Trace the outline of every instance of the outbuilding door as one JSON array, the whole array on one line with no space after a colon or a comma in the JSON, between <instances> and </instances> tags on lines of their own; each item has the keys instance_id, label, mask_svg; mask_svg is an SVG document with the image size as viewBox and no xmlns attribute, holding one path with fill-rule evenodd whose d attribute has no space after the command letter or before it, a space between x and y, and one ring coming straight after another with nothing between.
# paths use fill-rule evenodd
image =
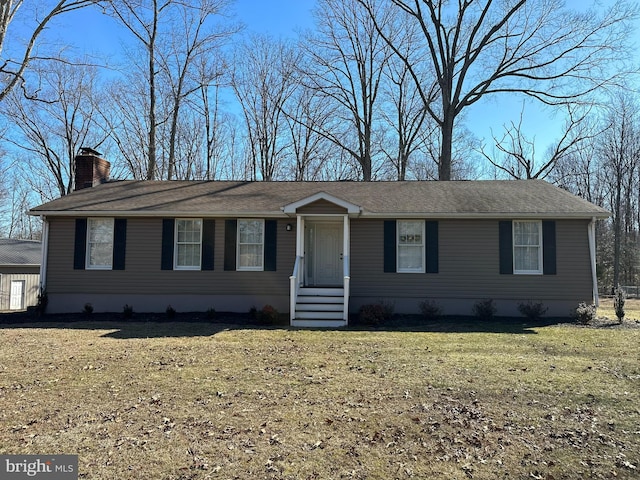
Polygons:
<instances>
[{"instance_id":1,"label":"outbuilding door","mask_svg":"<svg viewBox=\"0 0 640 480\"><path fill-rule=\"evenodd\" d=\"M306 222L305 248L306 252L306 284L310 286L343 286L343 220L311 220Z\"/></svg>"},{"instance_id":2,"label":"outbuilding door","mask_svg":"<svg viewBox=\"0 0 640 480\"><path fill-rule=\"evenodd\" d=\"M24 300L25 280L20 280L18 281L11 281L10 298L10 310L20 310L24 309Z\"/></svg>"}]
</instances>

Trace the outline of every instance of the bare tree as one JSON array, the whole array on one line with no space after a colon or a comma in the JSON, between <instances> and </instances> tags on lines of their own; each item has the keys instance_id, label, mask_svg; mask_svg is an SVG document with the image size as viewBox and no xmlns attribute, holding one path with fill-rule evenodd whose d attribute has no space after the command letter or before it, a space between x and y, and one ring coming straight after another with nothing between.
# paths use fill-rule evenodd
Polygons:
<instances>
[{"instance_id":1,"label":"bare tree","mask_svg":"<svg viewBox=\"0 0 640 480\"><path fill-rule=\"evenodd\" d=\"M133 34L143 47L146 57L147 66L146 71L147 93L145 97L148 101L146 112L148 128L146 179L152 180L156 177L157 163L156 132L158 125L156 106L158 94L156 84L159 73L157 66L157 47L160 24L164 13L172 4L174 0L112 0L108 5L108 11L112 15Z\"/></svg>"},{"instance_id":2,"label":"bare tree","mask_svg":"<svg viewBox=\"0 0 640 480\"><path fill-rule=\"evenodd\" d=\"M613 214L612 220L613 228L613 286L619 285L621 278L621 268L624 263L623 250L631 232L638 229L638 225L634 225L636 217L632 214L632 203L636 197L637 183L637 173L640 166L640 127L638 123L638 117L639 109L637 103L627 95L620 95L611 102L610 113L605 117L608 127L602 137L599 150L603 163L602 167L608 187L610 208Z\"/></svg>"},{"instance_id":3,"label":"bare tree","mask_svg":"<svg viewBox=\"0 0 640 480\"><path fill-rule=\"evenodd\" d=\"M97 0L39 0L35 1L25 0L1 0L0 5L0 75L1 79L0 96L0 103L18 85L24 85L25 74L31 63L37 60L48 60L55 59L55 55L51 57L38 54L36 48L39 38L55 17L101 2ZM27 6L35 9L35 18L33 18L33 10L25 14L29 30L24 44L19 44L18 40L19 36L12 31L16 20Z\"/></svg>"},{"instance_id":4,"label":"bare tree","mask_svg":"<svg viewBox=\"0 0 640 480\"><path fill-rule=\"evenodd\" d=\"M75 155L80 147L88 145L98 148L107 136L98 137L96 125L97 115L93 100L96 89L96 70L88 67L80 69L72 65L51 61L46 67L41 63L37 72L40 78L40 86L39 100L24 98L16 90L7 97L2 109L4 114L10 119L15 127L6 140L28 154L28 158L16 163L22 167L24 178L43 199L47 200L70 193L74 187Z\"/></svg>"},{"instance_id":5,"label":"bare tree","mask_svg":"<svg viewBox=\"0 0 640 480\"><path fill-rule=\"evenodd\" d=\"M248 153L253 166L252 178L256 180L259 176L264 180L273 180L282 164L282 157L290 141L286 133L286 125L284 112L285 104L293 94L296 88L299 57L298 51L283 41L264 36L255 35L236 49L231 85L240 103L247 129Z\"/></svg>"},{"instance_id":6,"label":"bare tree","mask_svg":"<svg viewBox=\"0 0 640 480\"><path fill-rule=\"evenodd\" d=\"M439 180L451 179L453 137L457 119L464 110L486 96L501 93L526 95L546 104L564 104L578 101L599 87L616 82L620 73L616 68L629 57L627 44L629 21L636 17L636 6L620 0L603 15L593 11L581 13L565 9L563 0L494 0L449 2L445 0L392 0L393 5L418 24L421 31L429 65L435 70L436 83L422 84L416 70L421 64L420 60L403 51L378 17L373 0L356 0L367 9L378 30L411 72L425 106L440 128ZM439 108L433 108L435 99L439 100Z\"/></svg>"},{"instance_id":7,"label":"bare tree","mask_svg":"<svg viewBox=\"0 0 640 480\"><path fill-rule=\"evenodd\" d=\"M308 67L305 80L310 88L322 94L327 102L332 102L340 109L334 120L319 131L326 138L345 150L360 167L363 181L372 181L373 173L374 141L376 124L380 121L378 108L381 83L385 66L392 52L378 33L372 21L357 0L321 0L316 13L318 34L310 35L303 42L308 60ZM387 10L381 8L375 10L377 20L383 26L390 21Z\"/></svg>"},{"instance_id":8,"label":"bare tree","mask_svg":"<svg viewBox=\"0 0 640 480\"><path fill-rule=\"evenodd\" d=\"M167 178L172 179L175 173L177 138L181 108L186 98L202 90L202 85L209 85L222 75L219 62L214 59L221 54L217 51L224 41L237 31L237 27L213 29L210 25L212 17L225 14L229 0L199 0L198 5L177 4L176 20L168 41L169 45L159 52L159 64L170 89L170 111L167 168Z\"/></svg>"},{"instance_id":9,"label":"bare tree","mask_svg":"<svg viewBox=\"0 0 640 480\"><path fill-rule=\"evenodd\" d=\"M522 128L525 112L523 105L518 123L513 122L505 128L504 135L499 139L494 135L495 148L500 152L496 155L490 155L481 148L481 153L497 170L507 174L509 178L520 179L546 179L553 171L556 165L563 159L581 148L586 140L593 138L597 134L585 120L593 108L582 109L580 113L573 106L567 106L567 117L560 137L547 147L544 157L541 161L537 158L535 138L527 138Z\"/></svg>"}]
</instances>

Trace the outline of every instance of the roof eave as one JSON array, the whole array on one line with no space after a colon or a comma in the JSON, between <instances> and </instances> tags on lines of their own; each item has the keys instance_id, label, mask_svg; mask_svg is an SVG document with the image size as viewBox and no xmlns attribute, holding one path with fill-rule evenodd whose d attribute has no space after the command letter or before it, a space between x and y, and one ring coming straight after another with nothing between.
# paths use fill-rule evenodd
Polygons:
<instances>
[{"instance_id":1,"label":"roof eave","mask_svg":"<svg viewBox=\"0 0 640 480\"><path fill-rule=\"evenodd\" d=\"M417 218L450 219L502 219L525 218L548 219L606 219L612 215L608 212L372 212L362 211L359 216L363 218ZM291 214L281 211L221 211L217 212L169 211L89 211L83 210L47 211L38 211L30 210L29 215L67 217L84 217L88 216L105 217L242 217L247 218L251 217L270 218L290 218Z\"/></svg>"}]
</instances>

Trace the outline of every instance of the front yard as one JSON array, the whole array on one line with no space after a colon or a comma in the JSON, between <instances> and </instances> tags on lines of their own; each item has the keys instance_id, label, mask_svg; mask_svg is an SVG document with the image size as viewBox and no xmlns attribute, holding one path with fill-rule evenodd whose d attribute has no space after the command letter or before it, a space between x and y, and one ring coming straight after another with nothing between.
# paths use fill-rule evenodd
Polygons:
<instances>
[{"instance_id":1,"label":"front yard","mask_svg":"<svg viewBox=\"0 0 640 480\"><path fill-rule=\"evenodd\" d=\"M447 331L298 331L278 328L262 329L210 323L84 321L49 325L45 323L0 325L0 454L78 454L80 478L101 479L272 479L384 479L399 478L462 479L534 479L637 478L640 474L640 329L600 329L561 325L538 327L451 328Z\"/></svg>"}]
</instances>

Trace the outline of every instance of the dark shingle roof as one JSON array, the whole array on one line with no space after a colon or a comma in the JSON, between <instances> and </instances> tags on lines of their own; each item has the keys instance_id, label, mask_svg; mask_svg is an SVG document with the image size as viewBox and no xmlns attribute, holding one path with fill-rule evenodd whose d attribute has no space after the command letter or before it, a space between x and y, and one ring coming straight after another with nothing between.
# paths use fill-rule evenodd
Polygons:
<instances>
[{"instance_id":1,"label":"dark shingle roof","mask_svg":"<svg viewBox=\"0 0 640 480\"><path fill-rule=\"evenodd\" d=\"M507 217L522 216L591 218L609 216L607 211L544 181L538 180L509 180L505 181L465 181L343 182L251 182L217 181L117 181L82 190L32 209L30 214L59 215L125 215L129 216L168 215L199 215L208 216L245 215L281 216L283 207L321 192L361 207L361 216L395 216L426 215L434 217Z\"/></svg>"},{"instance_id":2,"label":"dark shingle roof","mask_svg":"<svg viewBox=\"0 0 640 480\"><path fill-rule=\"evenodd\" d=\"M28 240L4 239L0 239L0 265L40 265L41 261L41 242Z\"/></svg>"}]
</instances>

